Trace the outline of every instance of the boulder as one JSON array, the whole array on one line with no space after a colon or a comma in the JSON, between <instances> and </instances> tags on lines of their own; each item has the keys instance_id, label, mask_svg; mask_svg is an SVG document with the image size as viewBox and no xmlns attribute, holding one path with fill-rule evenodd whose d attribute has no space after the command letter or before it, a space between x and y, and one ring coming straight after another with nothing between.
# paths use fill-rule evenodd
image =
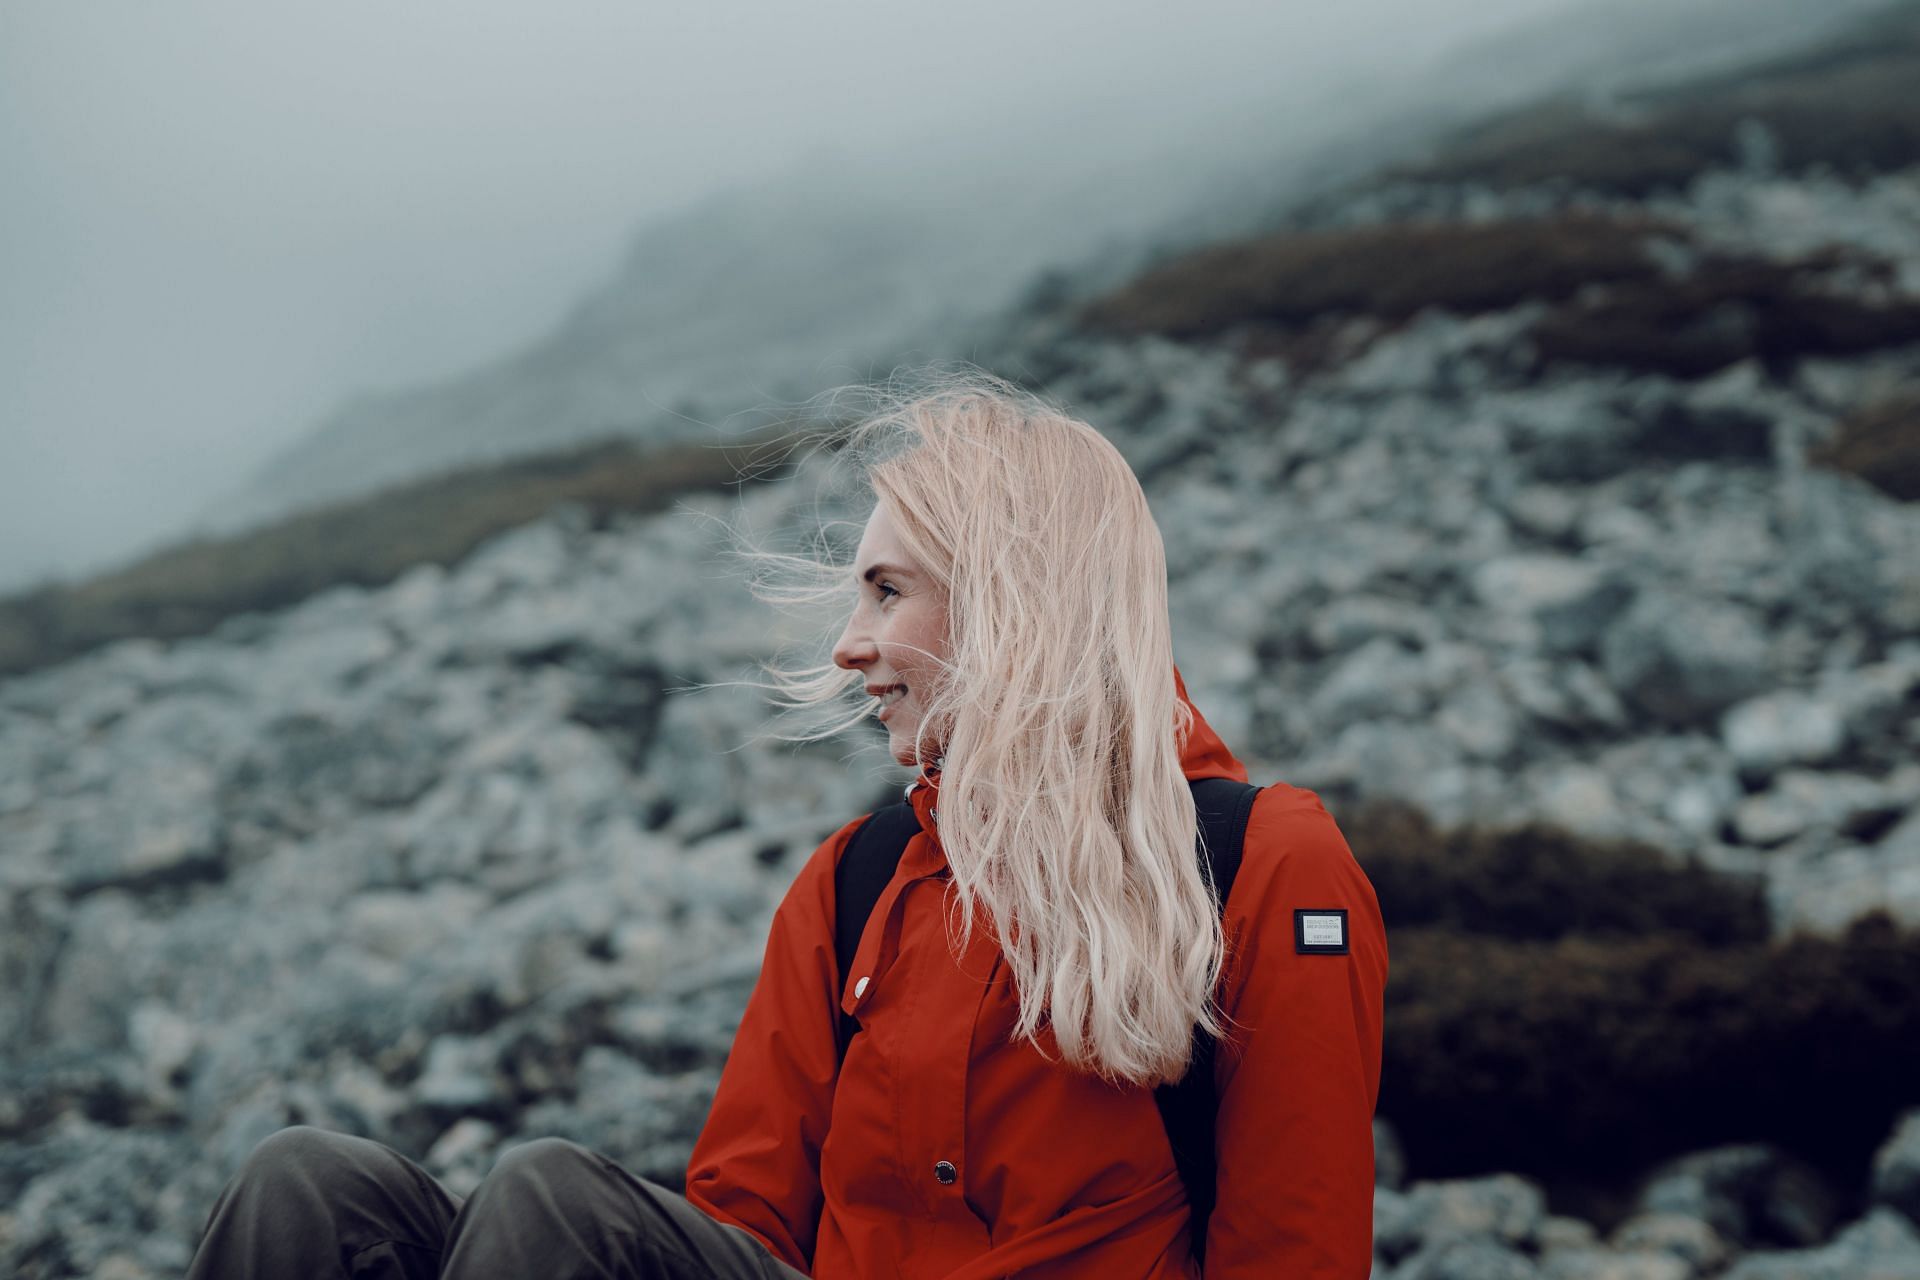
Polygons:
<instances>
[{"instance_id":1,"label":"boulder","mask_svg":"<svg viewBox=\"0 0 1920 1280\"><path fill-rule=\"evenodd\" d=\"M1376 1225L1376 1247L1388 1258L1404 1257L1417 1249L1455 1240L1482 1241L1507 1249L1531 1248L1546 1217L1544 1195L1536 1185L1515 1175L1502 1174L1479 1178L1418 1183L1390 1201L1390 1209Z\"/></svg>"},{"instance_id":2,"label":"boulder","mask_svg":"<svg viewBox=\"0 0 1920 1280\"><path fill-rule=\"evenodd\" d=\"M1721 720L1721 738L1743 771L1750 776L1767 777L1785 765L1825 763L1839 753L1846 742L1846 726L1840 710L1828 700L1791 690L1752 698L1729 709Z\"/></svg>"},{"instance_id":3,"label":"boulder","mask_svg":"<svg viewBox=\"0 0 1920 1280\"><path fill-rule=\"evenodd\" d=\"M1450 1239L1422 1249L1394 1271L1394 1280L1542 1280L1543 1274L1526 1255L1496 1241L1484 1239Z\"/></svg>"},{"instance_id":4,"label":"boulder","mask_svg":"<svg viewBox=\"0 0 1920 1280\"><path fill-rule=\"evenodd\" d=\"M1675 1215L1704 1222L1722 1239L1741 1247L1768 1244L1810 1245L1825 1239L1835 1219L1837 1208L1834 1192L1811 1170L1768 1145L1748 1144L1714 1148L1680 1157L1653 1171L1637 1198L1641 1214Z\"/></svg>"},{"instance_id":5,"label":"boulder","mask_svg":"<svg viewBox=\"0 0 1920 1280\"><path fill-rule=\"evenodd\" d=\"M1373 1139L1376 1185L1396 1190L1403 1185L1405 1178L1405 1156L1397 1135L1389 1122L1385 1118L1377 1117L1373 1120Z\"/></svg>"},{"instance_id":6,"label":"boulder","mask_svg":"<svg viewBox=\"0 0 1920 1280\"><path fill-rule=\"evenodd\" d=\"M1616 1251L1597 1249L1558 1250L1544 1258L1540 1266L1541 1280L1693 1280L1697 1273L1687 1262L1671 1254L1655 1250Z\"/></svg>"},{"instance_id":7,"label":"boulder","mask_svg":"<svg viewBox=\"0 0 1920 1280\"><path fill-rule=\"evenodd\" d=\"M1776 775L1772 788L1742 799L1733 809L1732 824L1742 843L1759 846L1779 845L1814 830L1835 836L1859 830L1862 826L1885 825L1877 820L1905 809L1905 800L1878 781L1857 774L1793 769Z\"/></svg>"},{"instance_id":8,"label":"boulder","mask_svg":"<svg viewBox=\"0 0 1920 1280\"><path fill-rule=\"evenodd\" d=\"M1381 637L1418 647L1436 641L1441 633L1440 624L1429 611L1414 603L1388 597L1362 594L1338 598L1313 612L1306 625L1306 635L1320 652L1332 654L1345 653Z\"/></svg>"},{"instance_id":9,"label":"boulder","mask_svg":"<svg viewBox=\"0 0 1920 1280\"><path fill-rule=\"evenodd\" d=\"M1632 1252L1652 1251L1670 1255L1685 1264L1688 1274L1710 1275L1724 1265L1730 1252L1726 1243L1711 1224L1700 1218L1678 1213L1655 1212L1637 1214L1620 1224L1611 1234L1610 1243L1615 1249Z\"/></svg>"},{"instance_id":10,"label":"boulder","mask_svg":"<svg viewBox=\"0 0 1920 1280\"><path fill-rule=\"evenodd\" d=\"M1530 554L1493 559L1473 572L1471 581L1475 594L1488 608L1530 618L1537 628L1541 646L1550 653L1560 655L1588 654L1628 605L1634 593L1632 585L1612 568L1569 556Z\"/></svg>"},{"instance_id":11,"label":"boulder","mask_svg":"<svg viewBox=\"0 0 1920 1280\"><path fill-rule=\"evenodd\" d=\"M1684 726L1704 722L1738 701L1759 692L1770 679L1765 637L1754 617L1743 607L1729 603L1661 593L1644 594L1606 633L1600 645L1603 670L1616 689L1643 712L1665 723Z\"/></svg>"},{"instance_id":12,"label":"boulder","mask_svg":"<svg viewBox=\"0 0 1920 1280\"><path fill-rule=\"evenodd\" d=\"M1901 1211L1916 1224L1920 1224L1920 1108L1906 1113L1893 1132L1875 1154L1872 1167L1872 1194L1875 1201Z\"/></svg>"},{"instance_id":13,"label":"boulder","mask_svg":"<svg viewBox=\"0 0 1920 1280\"><path fill-rule=\"evenodd\" d=\"M1920 1235L1909 1218L1883 1206L1838 1233L1829 1244L1811 1249L1755 1252L1737 1260L1723 1275L1722 1280L1920 1280Z\"/></svg>"}]
</instances>

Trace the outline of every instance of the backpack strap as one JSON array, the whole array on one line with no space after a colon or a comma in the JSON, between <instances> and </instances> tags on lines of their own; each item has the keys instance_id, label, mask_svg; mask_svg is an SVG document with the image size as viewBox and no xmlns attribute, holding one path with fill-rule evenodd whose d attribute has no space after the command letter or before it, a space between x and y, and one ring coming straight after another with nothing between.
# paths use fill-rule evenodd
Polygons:
<instances>
[{"instance_id":1,"label":"backpack strap","mask_svg":"<svg viewBox=\"0 0 1920 1280\"><path fill-rule=\"evenodd\" d=\"M1204 1259L1207 1225L1216 1200L1216 1152L1215 1129L1218 1101L1214 1069L1216 1041L1196 1027L1189 1069L1181 1081L1156 1087L1155 1094L1179 1173L1188 1191L1192 1219L1191 1248L1195 1259ZM1199 817L1199 857L1211 873L1217 904L1222 914L1242 859L1245 832L1258 787L1227 779L1211 779L1190 783Z\"/></svg>"},{"instance_id":2,"label":"backpack strap","mask_svg":"<svg viewBox=\"0 0 1920 1280\"><path fill-rule=\"evenodd\" d=\"M902 801L876 809L848 840L835 868L836 915L835 924L835 949L840 986L844 989L867 920L893 875L911 837L921 830L917 815L909 803ZM857 1019L837 1010L838 1047L842 1058L853 1034L859 1029Z\"/></svg>"},{"instance_id":3,"label":"backpack strap","mask_svg":"<svg viewBox=\"0 0 1920 1280\"><path fill-rule=\"evenodd\" d=\"M1158 1086L1154 1091L1177 1167L1188 1192L1193 1221L1192 1252L1197 1259L1204 1256L1206 1229L1215 1201L1216 1148L1214 1127L1218 1104L1214 1073L1215 1041L1196 1028L1189 1070L1180 1082ZM912 805L901 801L875 810L850 838L835 868L836 903L835 936L837 971L842 989L868 920L913 835L921 829ZM1196 856L1209 873L1218 906L1222 913L1242 860L1245 831L1258 787L1225 778L1190 782L1198 818ZM857 1019L837 1010L838 1047L842 1058L859 1025Z\"/></svg>"}]
</instances>

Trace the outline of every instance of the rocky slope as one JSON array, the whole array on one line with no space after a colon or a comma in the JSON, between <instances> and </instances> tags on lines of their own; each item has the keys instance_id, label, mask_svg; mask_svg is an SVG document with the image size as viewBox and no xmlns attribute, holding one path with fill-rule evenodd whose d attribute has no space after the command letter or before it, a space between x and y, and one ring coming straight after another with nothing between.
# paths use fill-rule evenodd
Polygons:
<instances>
[{"instance_id":1,"label":"rocky slope","mask_svg":"<svg viewBox=\"0 0 1920 1280\"><path fill-rule=\"evenodd\" d=\"M1340 815L1392 798L1443 825L1633 837L1762 890L1773 931L1834 934L1874 910L1920 926L1920 508L1818 458L1920 373L1920 157L1844 173L1770 153L1762 123L1732 160L1648 190L1429 174L1368 183L1302 208L1229 261L1170 259L1122 291L1059 286L982 337L981 361L1038 383L1118 439L1144 478L1168 543L1180 659L1197 701L1258 775L1316 788ZM407 1151L463 1191L507 1143L559 1133L675 1181L755 971L768 915L800 857L889 784L886 766L849 744L741 747L765 726L758 695L728 681L809 629L769 619L723 562L725 517L778 541L852 508L819 463L741 499L594 527L565 511L374 591L347 587L177 643L129 641L0 687L0 1273L136 1279L180 1270L221 1181L261 1136L296 1121L367 1133ZM1431 1154L1396 1151L1393 1098L1383 1098L1377 1275L1399 1279L1920 1277L1920 1119L1893 1124L1873 1166L1842 1175L1764 1145L1675 1153L1586 1219L1549 1211L1540 1184L1511 1174L1435 1181ZM1301 279L1332 281L1310 314L1287 310ZM1339 282L1391 254L1400 267L1356 291Z\"/></svg>"}]
</instances>

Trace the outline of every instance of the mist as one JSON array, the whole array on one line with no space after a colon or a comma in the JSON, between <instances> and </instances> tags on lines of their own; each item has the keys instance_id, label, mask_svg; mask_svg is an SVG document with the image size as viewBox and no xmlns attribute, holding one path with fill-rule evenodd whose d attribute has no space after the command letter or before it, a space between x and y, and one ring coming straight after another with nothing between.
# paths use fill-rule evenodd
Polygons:
<instances>
[{"instance_id":1,"label":"mist","mask_svg":"<svg viewBox=\"0 0 1920 1280\"><path fill-rule=\"evenodd\" d=\"M1190 124L1230 117L1235 102L1315 100L1350 86L1356 101L1500 31L1603 0L1359 0L1339 8L1290 0L1212 0L1174 12L1146 1L905 7L841 0L807 6L434 3L294 10L202 0L172 6L21 4L0 9L0 590L94 571L189 530L199 512L349 396L451 375L497 358L543 332L614 268L636 227L765 177L827 161L884 179L892 167L952 145L1034 150L1032 172L1073 171L1076 157L1162 151ZM1333 122L1305 112L1260 126L1312 135Z\"/></svg>"}]
</instances>

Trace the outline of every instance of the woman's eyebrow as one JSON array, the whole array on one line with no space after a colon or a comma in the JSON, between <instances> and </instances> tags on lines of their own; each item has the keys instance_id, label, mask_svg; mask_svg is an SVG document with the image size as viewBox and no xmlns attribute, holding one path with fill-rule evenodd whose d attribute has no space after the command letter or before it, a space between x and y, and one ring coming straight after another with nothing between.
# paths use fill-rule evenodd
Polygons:
<instances>
[{"instance_id":1,"label":"woman's eyebrow","mask_svg":"<svg viewBox=\"0 0 1920 1280\"><path fill-rule=\"evenodd\" d=\"M876 563L866 569L861 576L864 581L871 583L881 575L910 577L914 576L911 570L898 566L881 563Z\"/></svg>"}]
</instances>

